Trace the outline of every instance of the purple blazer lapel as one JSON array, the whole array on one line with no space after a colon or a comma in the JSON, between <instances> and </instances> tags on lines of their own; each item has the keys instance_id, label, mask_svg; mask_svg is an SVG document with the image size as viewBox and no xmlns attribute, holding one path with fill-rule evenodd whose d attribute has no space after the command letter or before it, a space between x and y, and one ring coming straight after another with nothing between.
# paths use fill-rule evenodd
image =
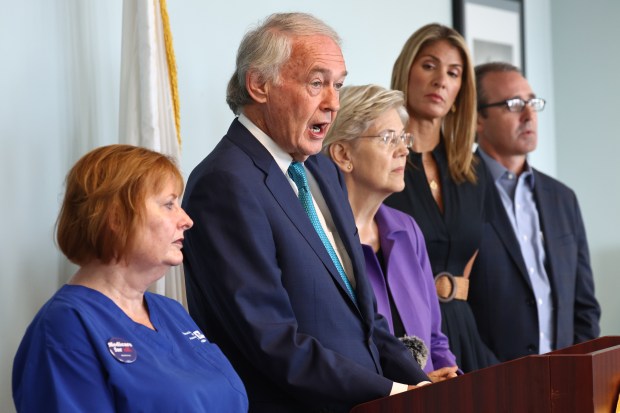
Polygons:
<instances>
[{"instance_id":1,"label":"purple blazer lapel","mask_svg":"<svg viewBox=\"0 0 620 413\"><path fill-rule=\"evenodd\" d=\"M407 332L409 326L421 322L414 310L410 300L419 295L420 286L413 285L417 282L417 277L423 270L415 268L416 262L416 251L412 248L414 244L410 232L414 229L408 227L404 222L397 218L387 206L382 205L379 209L375 218L378 226L381 245L383 252L388 280L391 286L391 293L398 309L411 308L411 311L400 311L399 315ZM389 302L387 308L389 312Z\"/></svg>"}]
</instances>

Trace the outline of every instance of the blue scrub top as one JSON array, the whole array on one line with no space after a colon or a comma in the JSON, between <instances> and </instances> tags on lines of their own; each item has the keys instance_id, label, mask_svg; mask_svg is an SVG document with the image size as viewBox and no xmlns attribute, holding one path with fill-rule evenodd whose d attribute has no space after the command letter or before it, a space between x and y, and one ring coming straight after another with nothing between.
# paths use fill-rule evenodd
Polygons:
<instances>
[{"instance_id":1,"label":"blue scrub top","mask_svg":"<svg viewBox=\"0 0 620 413\"><path fill-rule=\"evenodd\" d=\"M247 396L242 382L217 345L209 342L182 306L174 300L147 292L145 298L155 331L133 321L110 299L99 292L83 286L65 285L44 305L28 328L16 354L13 367L13 396L17 412L248 412Z\"/></svg>"}]
</instances>

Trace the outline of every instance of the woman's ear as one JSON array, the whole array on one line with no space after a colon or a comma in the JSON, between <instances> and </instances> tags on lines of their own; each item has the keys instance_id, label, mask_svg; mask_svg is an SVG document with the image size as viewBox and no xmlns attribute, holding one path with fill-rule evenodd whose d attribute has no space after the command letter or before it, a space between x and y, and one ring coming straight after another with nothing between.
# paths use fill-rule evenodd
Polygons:
<instances>
[{"instance_id":1,"label":"woman's ear","mask_svg":"<svg viewBox=\"0 0 620 413\"><path fill-rule=\"evenodd\" d=\"M268 84L257 71L253 70L249 70L246 74L246 89L253 100L259 103L266 103L268 96L268 91L269 89Z\"/></svg>"},{"instance_id":2,"label":"woman's ear","mask_svg":"<svg viewBox=\"0 0 620 413\"><path fill-rule=\"evenodd\" d=\"M121 223L121 219L120 214L118 208L118 203L113 201L112 205L109 206L107 210L107 223L110 230L114 233L120 232L122 226Z\"/></svg>"},{"instance_id":3,"label":"woman's ear","mask_svg":"<svg viewBox=\"0 0 620 413\"><path fill-rule=\"evenodd\" d=\"M330 157L343 173L351 172L353 168L352 163L351 145L345 141L341 141L332 144L329 148Z\"/></svg>"}]
</instances>

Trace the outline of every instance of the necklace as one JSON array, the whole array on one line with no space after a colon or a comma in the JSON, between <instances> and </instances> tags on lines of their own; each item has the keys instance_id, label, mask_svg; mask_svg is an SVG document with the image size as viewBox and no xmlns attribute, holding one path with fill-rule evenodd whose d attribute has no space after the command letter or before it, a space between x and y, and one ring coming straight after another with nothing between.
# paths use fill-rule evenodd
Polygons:
<instances>
[{"instance_id":1,"label":"necklace","mask_svg":"<svg viewBox=\"0 0 620 413\"><path fill-rule=\"evenodd\" d=\"M439 188L439 184L437 180L437 167L435 162L430 153L424 153L422 156L422 160L424 169L430 189L433 191L437 191Z\"/></svg>"}]
</instances>

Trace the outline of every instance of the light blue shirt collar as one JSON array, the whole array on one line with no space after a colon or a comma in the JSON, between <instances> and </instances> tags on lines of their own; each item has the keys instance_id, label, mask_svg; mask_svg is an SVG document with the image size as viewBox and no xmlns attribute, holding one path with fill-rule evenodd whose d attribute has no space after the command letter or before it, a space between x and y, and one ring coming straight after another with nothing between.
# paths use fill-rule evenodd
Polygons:
<instances>
[{"instance_id":1,"label":"light blue shirt collar","mask_svg":"<svg viewBox=\"0 0 620 413\"><path fill-rule=\"evenodd\" d=\"M489 155L479 146L478 148L480 155L482 159L485 163L491 174L493 178L493 181L497 184L501 178L507 174L512 175L513 178L516 178L513 173L506 168L504 166ZM529 164L526 159L524 167L524 173L527 178L526 181L529 186L533 191L535 184L535 179L532 168Z\"/></svg>"}]
</instances>

